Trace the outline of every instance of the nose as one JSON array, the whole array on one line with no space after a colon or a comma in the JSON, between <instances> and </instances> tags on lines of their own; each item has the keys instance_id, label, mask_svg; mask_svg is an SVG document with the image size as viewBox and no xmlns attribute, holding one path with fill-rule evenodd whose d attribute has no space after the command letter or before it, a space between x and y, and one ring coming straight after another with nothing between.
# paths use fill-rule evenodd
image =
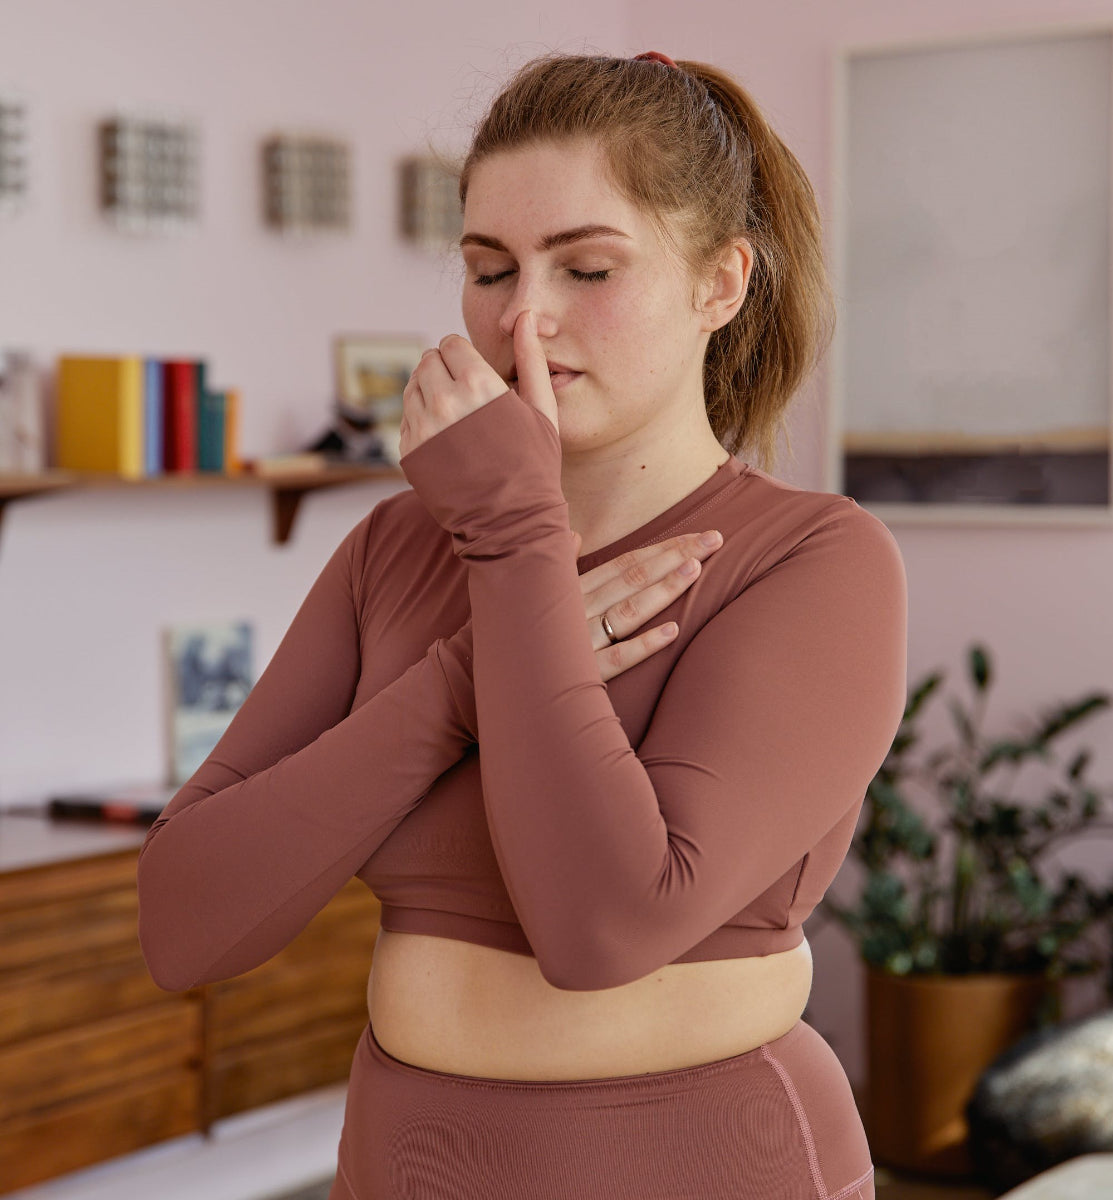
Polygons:
<instances>
[{"instance_id":1,"label":"nose","mask_svg":"<svg viewBox=\"0 0 1113 1200\"><path fill-rule=\"evenodd\" d=\"M507 300L499 320L500 331L508 338L512 338L517 319L524 310L531 309L536 316L538 336L542 338L555 336L558 328L554 304L551 297L547 295L543 286L537 279L527 279L524 271L519 270L514 287Z\"/></svg>"}]
</instances>

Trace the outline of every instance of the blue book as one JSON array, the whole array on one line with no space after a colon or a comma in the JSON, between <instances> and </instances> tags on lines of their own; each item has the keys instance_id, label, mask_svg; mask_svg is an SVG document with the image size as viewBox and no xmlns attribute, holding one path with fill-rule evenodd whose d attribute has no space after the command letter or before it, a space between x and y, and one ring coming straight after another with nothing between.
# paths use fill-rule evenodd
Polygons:
<instances>
[{"instance_id":1,"label":"blue book","mask_svg":"<svg viewBox=\"0 0 1113 1200\"><path fill-rule=\"evenodd\" d=\"M161 359L145 358L143 364L143 403L144 471L147 476L157 476L163 474L163 369Z\"/></svg>"}]
</instances>

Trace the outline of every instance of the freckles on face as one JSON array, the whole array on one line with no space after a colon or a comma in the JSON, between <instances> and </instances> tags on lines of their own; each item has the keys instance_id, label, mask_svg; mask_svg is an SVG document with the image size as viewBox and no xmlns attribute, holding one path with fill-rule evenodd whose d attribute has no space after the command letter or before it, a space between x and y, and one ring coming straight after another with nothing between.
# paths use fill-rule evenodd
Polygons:
<instances>
[{"instance_id":1,"label":"freckles on face","mask_svg":"<svg viewBox=\"0 0 1113 1200\"><path fill-rule=\"evenodd\" d=\"M690 284L682 267L665 248L654 224L610 185L602 152L591 142L538 144L492 155L476 165L469 180L461 245L465 269L461 307L469 338L486 360L507 379L513 370L512 328L519 312L528 307L537 315L540 335L549 359L582 373L588 387L603 388L611 399L669 375L670 367L695 344ZM581 387L565 396L585 395Z\"/></svg>"},{"instance_id":2,"label":"freckles on face","mask_svg":"<svg viewBox=\"0 0 1113 1200\"><path fill-rule=\"evenodd\" d=\"M469 181L461 243L465 269L463 311L472 339L498 337L494 326L501 320L501 335L509 336L517 313L528 307L538 315L541 337L553 337L584 309L604 313L621 299L617 288L627 285L645 252L641 216L601 178L604 165L600 151L590 143L539 144L489 156L476 166Z\"/></svg>"}]
</instances>

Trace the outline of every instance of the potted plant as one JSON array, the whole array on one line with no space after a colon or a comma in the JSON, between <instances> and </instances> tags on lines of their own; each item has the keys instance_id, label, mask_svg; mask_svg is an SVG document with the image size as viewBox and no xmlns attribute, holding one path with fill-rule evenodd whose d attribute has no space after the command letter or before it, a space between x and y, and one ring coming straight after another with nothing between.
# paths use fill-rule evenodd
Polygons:
<instances>
[{"instance_id":1,"label":"potted plant","mask_svg":"<svg viewBox=\"0 0 1113 1200\"><path fill-rule=\"evenodd\" d=\"M1111 704L1110 695L1097 691L1043 713L1024 733L991 738L982 731L993 674L987 648L976 644L967 651L973 704L949 700L957 738L914 762L912 752L921 740L917 722L945 676L937 670L914 687L890 751L870 784L850 853L866 870L858 902L848 906L826 898L820 907L851 932L867 970L868 1132L874 1156L895 1166L944 1175L967 1175L965 1104L985 1066L1029 1029L1058 1019L1059 982L1064 976L1096 971L1108 958L1104 945L1113 904L1113 885L1102 892L1070 871L1054 879L1046 861L1050 851L1072 837L1113 829L1101 811L1109 792L1087 782L1090 750L1080 750L1065 763L1051 751L1058 738ZM1020 768L1032 759L1051 766L1053 778L1042 803L1018 802L1010 792ZM932 825L909 798L919 786L935 797L941 814Z\"/></svg>"}]
</instances>

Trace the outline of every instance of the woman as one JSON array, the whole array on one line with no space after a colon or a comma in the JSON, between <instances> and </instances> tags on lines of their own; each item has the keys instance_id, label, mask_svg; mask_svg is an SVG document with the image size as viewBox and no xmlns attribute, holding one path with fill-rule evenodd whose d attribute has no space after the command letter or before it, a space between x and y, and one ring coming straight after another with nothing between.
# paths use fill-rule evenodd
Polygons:
<instances>
[{"instance_id":1,"label":"woman","mask_svg":"<svg viewBox=\"0 0 1113 1200\"><path fill-rule=\"evenodd\" d=\"M815 197L800 167L737 83L713 68L652 53L631 60L551 55L523 68L481 122L462 173L465 338L451 335L425 354L405 390L401 465L413 489L382 500L336 549L225 737L152 828L139 862L141 944L155 980L171 989L229 977L259 964L286 944L354 873L383 901L365 1029L353 1062L333 1200L437 1197L844 1200L874 1196L869 1150L846 1076L830 1047L803 1019L813 966L801 926L844 861L868 783L887 753L905 704L906 592L900 553L885 526L846 497L796 488L733 456L751 444L768 464L782 411L824 347L828 308Z\"/></svg>"}]
</instances>

